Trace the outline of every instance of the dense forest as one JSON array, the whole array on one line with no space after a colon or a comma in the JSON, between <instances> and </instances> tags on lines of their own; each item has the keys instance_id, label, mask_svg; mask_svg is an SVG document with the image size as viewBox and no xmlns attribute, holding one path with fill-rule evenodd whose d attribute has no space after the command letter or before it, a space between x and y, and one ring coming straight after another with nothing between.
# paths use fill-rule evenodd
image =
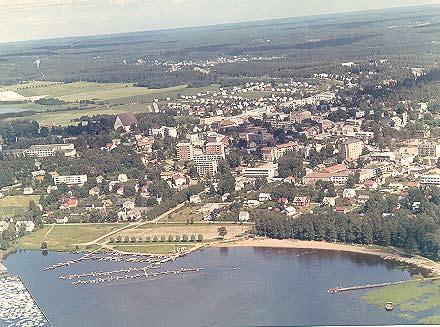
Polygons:
<instances>
[{"instance_id":1,"label":"dense forest","mask_svg":"<svg viewBox=\"0 0 440 327\"><path fill-rule=\"evenodd\" d=\"M415 188L409 190L407 195L401 200L393 196L387 196L377 193L373 194L359 212L351 212L346 214L338 213L328 210L317 210L313 213L305 214L295 220L279 214L269 213L259 213L256 219L256 231L257 235L281 239L293 238L303 240L323 240L331 242L341 242L363 244L374 244L384 246L394 246L404 249L410 254L420 254L432 259L438 259L440 248L440 191L436 188L419 189Z\"/></svg>"},{"instance_id":2,"label":"dense forest","mask_svg":"<svg viewBox=\"0 0 440 327\"><path fill-rule=\"evenodd\" d=\"M82 80L96 82L130 82L153 88L184 84L199 86L215 83L227 85L255 79L299 78L322 72L338 74L345 71L346 67L341 67L342 62L352 61L362 64L381 59L388 59L389 65L377 70L381 77L400 78L407 75L410 67L438 68L437 58L438 50L437 40L440 32L437 28L439 8L433 7L428 10L421 8L397 9L386 11L322 16L319 20L309 17L184 29L130 33L119 35L47 40L23 43L18 46L0 45L0 61L2 65L0 84L14 83L31 79L71 82ZM207 75L193 68L213 60ZM180 64L178 69L170 69L170 64ZM231 61L216 61L220 58L229 58ZM44 105L51 105L54 101L48 101ZM37 59L40 65L34 64Z\"/></svg>"}]
</instances>

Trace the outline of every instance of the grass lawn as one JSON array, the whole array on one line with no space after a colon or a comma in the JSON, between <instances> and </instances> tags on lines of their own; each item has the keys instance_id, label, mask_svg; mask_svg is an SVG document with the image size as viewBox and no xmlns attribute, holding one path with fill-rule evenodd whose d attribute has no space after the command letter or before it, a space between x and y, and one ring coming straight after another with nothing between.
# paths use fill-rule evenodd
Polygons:
<instances>
[{"instance_id":1,"label":"grass lawn","mask_svg":"<svg viewBox=\"0 0 440 327\"><path fill-rule=\"evenodd\" d=\"M186 223L187 220L191 220L191 218L195 221L193 222L198 222L202 221L203 217L203 215L197 211L202 207L200 206L193 206L189 205L184 207L180 210L171 214L170 217L165 218L164 221L171 222L182 222Z\"/></svg>"},{"instance_id":2,"label":"grass lawn","mask_svg":"<svg viewBox=\"0 0 440 327\"><path fill-rule=\"evenodd\" d=\"M192 244L187 243L167 244L160 244L154 243L150 245L118 245L113 248L120 251L136 253L151 254L167 254L173 251L178 247L184 247L190 249L194 247L196 243L190 243Z\"/></svg>"},{"instance_id":3,"label":"grass lawn","mask_svg":"<svg viewBox=\"0 0 440 327\"><path fill-rule=\"evenodd\" d=\"M213 240L218 238L218 234L217 229L222 226L225 226L227 230L227 234L225 240L233 239L235 236L239 235L253 227L250 225L243 225L227 223L218 223L214 224L204 223L199 223L187 225L184 223L172 223L168 224L164 223L160 224L153 224L147 223L136 228L122 231L112 237L116 238L117 236L141 237L145 238L149 235L152 239L155 235L159 237L163 235L168 238L168 235L180 235L181 238L185 233L187 236L202 234L205 241Z\"/></svg>"},{"instance_id":4,"label":"grass lawn","mask_svg":"<svg viewBox=\"0 0 440 327\"><path fill-rule=\"evenodd\" d=\"M25 249L40 249L42 241L47 241L49 250L74 250L76 244L90 242L110 232L119 229L127 224L79 224L77 225L56 225L52 227L50 226L45 227L24 237L19 240L19 247Z\"/></svg>"},{"instance_id":5,"label":"grass lawn","mask_svg":"<svg viewBox=\"0 0 440 327\"><path fill-rule=\"evenodd\" d=\"M414 319L415 318L421 323L440 324L440 315L431 315L433 314L432 310L440 307L440 281L427 281L425 282L416 282L390 286L385 287L374 290L364 295L363 298L368 303L383 307L386 302L393 302L394 306L400 308L398 309L403 312L402 316Z\"/></svg>"},{"instance_id":6,"label":"grass lawn","mask_svg":"<svg viewBox=\"0 0 440 327\"><path fill-rule=\"evenodd\" d=\"M39 195L20 195L18 196L8 196L0 200L0 219L1 219L18 214L22 213L27 211L28 209L29 202L33 201L38 204L39 200Z\"/></svg>"}]
</instances>

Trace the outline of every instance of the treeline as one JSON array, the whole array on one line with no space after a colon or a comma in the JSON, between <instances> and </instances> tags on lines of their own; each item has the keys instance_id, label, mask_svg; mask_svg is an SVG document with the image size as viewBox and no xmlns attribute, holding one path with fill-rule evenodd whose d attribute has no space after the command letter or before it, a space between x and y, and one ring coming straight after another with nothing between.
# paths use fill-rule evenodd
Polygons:
<instances>
[{"instance_id":1,"label":"treeline","mask_svg":"<svg viewBox=\"0 0 440 327\"><path fill-rule=\"evenodd\" d=\"M439 259L440 243L440 230L439 226L440 208L440 197L437 190L434 195L430 194L433 190L422 190L414 189L400 202L395 197L384 197L379 194L372 195L361 211L345 214L340 214L327 210L318 211L314 213L305 214L296 219L289 218L280 214L264 213L258 215L255 228L257 235L280 239L294 238L294 239L363 244L367 245L372 244L384 246L393 246L401 248L410 254L420 254L434 260Z\"/></svg>"}]
</instances>

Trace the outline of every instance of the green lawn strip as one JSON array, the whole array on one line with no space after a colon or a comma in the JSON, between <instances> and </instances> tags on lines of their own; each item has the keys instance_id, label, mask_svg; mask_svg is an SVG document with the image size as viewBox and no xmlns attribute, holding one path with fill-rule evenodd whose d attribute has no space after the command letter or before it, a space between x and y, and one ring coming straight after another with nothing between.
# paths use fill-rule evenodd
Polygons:
<instances>
[{"instance_id":1,"label":"green lawn strip","mask_svg":"<svg viewBox=\"0 0 440 327\"><path fill-rule=\"evenodd\" d=\"M114 247L115 250L134 253L157 254L167 254L173 251L177 248L181 248L184 247L188 249L192 248L196 245L194 243L190 244L191 243L177 243L175 244L162 244L140 245L119 245Z\"/></svg>"},{"instance_id":2,"label":"green lawn strip","mask_svg":"<svg viewBox=\"0 0 440 327\"><path fill-rule=\"evenodd\" d=\"M55 225L51 231L46 235L46 234L50 229L50 227L45 227L26 236L20 239L19 240L19 247L25 249L40 249L42 241L46 241L49 250L71 250L76 249L76 244L85 243L90 242L110 232L118 229L124 226L126 224L97 224L83 225L80 224L76 225Z\"/></svg>"}]
</instances>

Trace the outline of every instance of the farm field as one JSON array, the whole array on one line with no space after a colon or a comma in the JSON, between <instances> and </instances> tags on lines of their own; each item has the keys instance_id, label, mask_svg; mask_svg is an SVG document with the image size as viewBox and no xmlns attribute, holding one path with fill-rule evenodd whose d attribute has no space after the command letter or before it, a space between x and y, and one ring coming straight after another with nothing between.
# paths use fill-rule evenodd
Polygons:
<instances>
[{"instance_id":1,"label":"farm field","mask_svg":"<svg viewBox=\"0 0 440 327\"><path fill-rule=\"evenodd\" d=\"M44 106L32 103L8 104L0 104L0 113L13 112L17 112L25 110L33 110L39 112L32 116L27 116L23 118L13 118L7 119L32 119L44 125L58 125L65 126L79 123L75 120L83 116L104 115L102 114L115 115L126 112L141 113L149 112L155 99L163 100L167 98L176 99L178 94L191 95L201 92L219 89L218 84L200 88L189 88L185 85L159 89L151 89L139 87L135 87L131 84L121 83L100 83L82 82L68 83L68 84L48 82L31 82L29 83L0 87L0 91L11 90L15 91L25 96L46 96L50 98L57 98L67 102L67 104L52 106ZM98 102L93 107L80 110L71 110L67 108L70 102L78 102L82 100L93 100Z\"/></svg>"},{"instance_id":2,"label":"farm field","mask_svg":"<svg viewBox=\"0 0 440 327\"><path fill-rule=\"evenodd\" d=\"M115 224L88 224L66 225L59 225L47 226L20 239L19 242L19 248L26 249L40 249L42 241L46 241L48 245L48 250L74 250L76 244L78 244L90 242L108 233L123 227L127 224Z\"/></svg>"},{"instance_id":3,"label":"farm field","mask_svg":"<svg viewBox=\"0 0 440 327\"><path fill-rule=\"evenodd\" d=\"M8 196L0 200L0 220L5 218L9 216L13 216L24 212L28 210L28 206L31 201L38 203L39 199L39 195L21 195L17 196Z\"/></svg>"}]
</instances>

